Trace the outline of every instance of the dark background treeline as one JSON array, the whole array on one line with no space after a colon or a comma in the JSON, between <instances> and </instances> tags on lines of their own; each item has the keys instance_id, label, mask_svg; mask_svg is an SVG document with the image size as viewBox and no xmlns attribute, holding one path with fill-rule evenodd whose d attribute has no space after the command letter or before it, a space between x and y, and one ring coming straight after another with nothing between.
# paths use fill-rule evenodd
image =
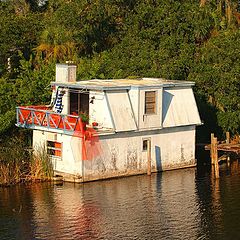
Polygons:
<instances>
[{"instance_id":1,"label":"dark background treeline","mask_svg":"<svg viewBox=\"0 0 240 240\"><path fill-rule=\"evenodd\" d=\"M240 14L240 3L236 0L178 0L58 0L1 0L0 5L0 139L5 142L4 138L26 133L15 129L15 107L21 105L29 105L49 103L50 93L49 83L54 80L56 62L74 61L78 66L78 79L105 78L123 78L131 76L146 77L161 77L170 79L195 81L196 85L194 89L201 117L205 125L198 128L198 142L206 142L209 138L211 131L220 136L229 130L232 134L238 134L240 130Z\"/></svg>"}]
</instances>

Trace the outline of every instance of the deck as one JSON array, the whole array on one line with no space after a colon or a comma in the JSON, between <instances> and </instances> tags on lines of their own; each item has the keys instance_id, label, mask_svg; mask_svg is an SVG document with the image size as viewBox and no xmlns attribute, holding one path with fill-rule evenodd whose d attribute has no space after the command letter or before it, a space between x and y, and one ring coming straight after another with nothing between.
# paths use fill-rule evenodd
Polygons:
<instances>
[{"instance_id":1,"label":"deck","mask_svg":"<svg viewBox=\"0 0 240 240\"><path fill-rule=\"evenodd\" d=\"M240 153L240 140L239 136L236 138L231 140L230 137L230 133L228 132L226 132L226 140L223 142L219 142L212 132L211 137L211 144L209 144L205 146L205 150L209 150L210 152L211 160L211 164L214 165L215 173L215 178L219 178L219 162L223 160L225 160L229 161L230 159L230 154L233 153L239 155ZM219 151L227 153L227 157L222 157L224 156L219 157L218 152L221 152Z\"/></svg>"},{"instance_id":2,"label":"deck","mask_svg":"<svg viewBox=\"0 0 240 240\"><path fill-rule=\"evenodd\" d=\"M26 107L16 107L17 117L17 121L16 126L26 128L40 130L49 131L58 133L62 133L72 135L77 132L78 133L84 133L84 125L82 121L80 116L70 115L61 114L53 112L49 107L45 106L30 106Z\"/></svg>"},{"instance_id":3,"label":"deck","mask_svg":"<svg viewBox=\"0 0 240 240\"><path fill-rule=\"evenodd\" d=\"M59 133L63 133L67 135L71 135L81 137L88 135L90 133L94 136L114 134L114 130L109 128L99 127L98 126L94 128L91 126L83 123L80 116L55 113L52 109L47 106L29 106L25 107L16 107L17 117L17 121L16 126L24 128L47 131L52 132Z\"/></svg>"}]
</instances>

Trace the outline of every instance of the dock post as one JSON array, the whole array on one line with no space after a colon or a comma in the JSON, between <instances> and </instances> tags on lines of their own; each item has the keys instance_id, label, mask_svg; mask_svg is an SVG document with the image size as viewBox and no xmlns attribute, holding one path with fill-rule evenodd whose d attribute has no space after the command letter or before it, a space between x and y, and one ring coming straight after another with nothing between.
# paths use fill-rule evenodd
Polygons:
<instances>
[{"instance_id":1,"label":"dock post","mask_svg":"<svg viewBox=\"0 0 240 240\"><path fill-rule=\"evenodd\" d=\"M217 143L217 139L215 136L213 139L213 145L212 143L213 147L213 151L212 149L214 163L214 167L215 177L217 180L219 177L219 171L218 156Z\"/></svg>"},{"instance_id":2,"label":"dock post","mask_svg":"<svg viewBox=\"0 0 240 240\"><path fill-rule=\"evenodd\" d=\"M147 171L147 175L151 175L151 140L149 140L151 139L147 140L147 152L148 164Z\"/></svg>"},{"instance_id":3,"label":"dock post","mask_svg":"<svg viewBox=\"0 0 240 240\"><path fill-rule=\"evenodd\" d=\"M226 132L226 143L229 144L230 142L230 133L228 132Z\"/></svg>"},{"instance_id":4,"label":"dock post","mask_svg":"<svg viewBox=\"0 0 240 240\"><path fill-rule=\"evenodd\" d=\"M214 133L211 133L211 141L210 154L211 160L211 164L214 165L214 161L213 152L213 145Z\"/></svg>"}]
</instances>

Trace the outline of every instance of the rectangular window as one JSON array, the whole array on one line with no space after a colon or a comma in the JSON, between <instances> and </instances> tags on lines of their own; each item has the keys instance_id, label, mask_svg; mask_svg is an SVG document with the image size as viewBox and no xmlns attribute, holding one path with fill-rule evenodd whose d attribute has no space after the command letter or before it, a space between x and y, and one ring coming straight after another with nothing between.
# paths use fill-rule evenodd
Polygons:
<instances>
[{"instance_id":1,"label":"rectangular window","mask_svg":"<svg viewBox=\"0 0 240 240\"><path fill-rule=\"evenodd\" d=\"M146 139L143 139L142 142L142 151L147 151L148 149L148 141L152 141L151 140L150 138Z\"/></svg>"},{"instance_id":2,"label":"rectangular window","mask_svg":"<svg viewBox=\"0 0 240 240\"><path fill-rule=\"evenodd\" d=\"M62 157L62 143L54 141L47 141L47 152L50 156L60 158Z\"/></svg>"},{"instance_id":3,"label":"rectangular window","mask_svg":"<svg viewBox=\"0 0 240 240\"><path fill-rule=\"evenodd\" d=\"M89 114L89 92L80 93L76 92L73 92L77 90L70 89L70 114L78 114L82 113Z\"/></svg>"},{"instance_id":4,"label":"rectangular window","mask_svg":"<svg viewBox=\"0 0 240 240\"><path fill-rule=\"evenodd\" d=\"M146 91L145 94L145 114L155 114L156 112L156 91Z\"/></svg>"}]
</instances>

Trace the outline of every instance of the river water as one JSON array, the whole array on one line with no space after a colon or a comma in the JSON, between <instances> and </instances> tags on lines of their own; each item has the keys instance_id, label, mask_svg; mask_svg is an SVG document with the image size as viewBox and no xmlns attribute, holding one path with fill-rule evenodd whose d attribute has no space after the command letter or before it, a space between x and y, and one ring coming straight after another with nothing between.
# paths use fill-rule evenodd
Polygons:
<instances>
[{"instance_id":1,"label":"river water","mask_svg":"<svg viewBox=\"0 0 240 240\"><path fill-rule=\"evenodd\" d=\"M145 175L87 183L83 185L66 183L61 185L45 183L41 183L30 185L20 185L8 188L0 188L0 239L6 240L19 239L102 239L240 239L240 168L236 160L231 166L220 165L220 180L214 180L209 169L192 168L153 174L149 177Z\"/></svg>"}]
</instances>

